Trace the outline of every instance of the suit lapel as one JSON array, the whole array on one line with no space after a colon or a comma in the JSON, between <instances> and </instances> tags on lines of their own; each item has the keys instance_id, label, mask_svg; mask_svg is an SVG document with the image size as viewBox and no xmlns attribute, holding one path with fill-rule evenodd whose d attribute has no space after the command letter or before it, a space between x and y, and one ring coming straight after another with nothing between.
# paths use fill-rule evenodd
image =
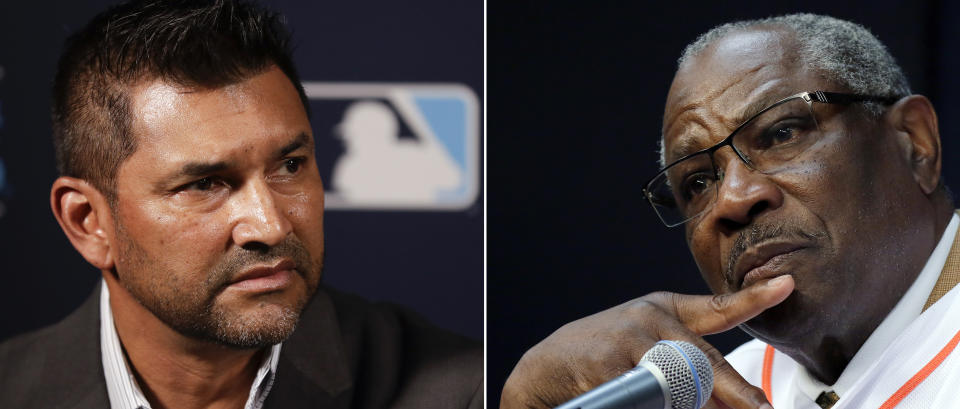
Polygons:
<instances>
[{"instance_id":1,"label":"suit lapel","mask_svg":"<svg viewBox=\"0 0 960 409\"><path fill-rule=\"evenodd\" d=\"M265 408L295 408L302 407L347 408L351 406L353 381L333 303L329 295L321 288L302 315L300 326L283 345L275 382L265 403ZM102 366L99 310L100 284L79 308L61 322L50 328L51 336L43 338L50 342L34 360L49 393L36 397L35 407L53 408L94 409L109 408L110 405Z\"/></svg>"},{"instance_id":2,"label":"suit lapel","mask_svg":"<svg viewBox=\"0 0 960 409\"><path fill-rule=\"evenodd\" d=\"M43 353L37 359L41 376L49 393L38 397L36 407L63 408L101 408L110 407L102 365L100 345L99 309L100 283L80 308L52 328L50 336L44 338L50 342L42 349Z\"/></svg>"},{"instance_id":3,"label":"suit lapel","mask_svg":"<svg viewBox=\"0 0 960 409\"><path fill-rule=\"evenodd\" d=\"M322 287L316 294L310 304L301 316L300 325L283 345L275 381L265 403L265 408L297 408L302 407L345 408L350 407L352 394L346 392L351 389L353 382L342 340L342 336L332 300Z\"/></svg>"}]
</instances>

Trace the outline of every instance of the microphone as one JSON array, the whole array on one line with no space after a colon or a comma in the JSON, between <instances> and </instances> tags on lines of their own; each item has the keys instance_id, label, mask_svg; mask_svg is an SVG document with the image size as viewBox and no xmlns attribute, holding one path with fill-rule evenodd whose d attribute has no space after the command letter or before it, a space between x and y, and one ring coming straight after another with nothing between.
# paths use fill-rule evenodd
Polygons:
<instances>
[{"instance_id":1,"label":"microphone","mask_svg":"<svg viewBox=\"0 0 960 409\"><path fill-rule=\"evenodd\" d=\"M692 344L682 341L663 340L659 342L644 355L638 365L629 371L559 406L554 409L700 409L711 396L713 385L713 376L712 367L706 355Z\"/></svg>"}]
</instances>

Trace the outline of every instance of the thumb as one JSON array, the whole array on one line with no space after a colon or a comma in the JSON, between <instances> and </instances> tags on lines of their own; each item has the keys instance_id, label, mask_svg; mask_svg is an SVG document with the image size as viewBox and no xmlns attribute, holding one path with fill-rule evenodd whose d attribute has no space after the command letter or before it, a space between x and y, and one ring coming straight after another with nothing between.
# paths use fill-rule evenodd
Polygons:
<instances>
[{"instance_id":1,"label":"thumb","mask_svg":"<svg viewBox=\"0 0 960 409\"><path fill-rule=\"evenodd\" d=\"M784 275L766 281L762 281L734 293L696 296L667 293L659 298L651 301L670 312L689 330L701 336L726 331L758 315L767 309L779 304L791 294L794 288L793 276Z\"/></svg>"}]
</instances>

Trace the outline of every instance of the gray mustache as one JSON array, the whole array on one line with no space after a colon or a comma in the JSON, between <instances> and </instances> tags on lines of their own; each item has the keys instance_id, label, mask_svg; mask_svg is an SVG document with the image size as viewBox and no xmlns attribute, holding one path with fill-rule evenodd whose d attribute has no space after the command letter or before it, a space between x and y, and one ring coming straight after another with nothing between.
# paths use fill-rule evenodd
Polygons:
<instances>
[{"instance_id":1,"label":"gray mustache","mask_svg":"<svg viewBox=\"0 0 960 409\"><path fill-rule=\"evenodd\" d=\"M728 284L732 287L737 284L734 275L734 269L738 260L746 250L763 242L775 238L780 238L795 239L806 242L815 241L828 235L825 231L819 231L809 232L795 225L799 223L787 221L773 225L769 224L756 224L740 232L735 240L727 261L724 276Z\"/></svg>"}]
</instances>

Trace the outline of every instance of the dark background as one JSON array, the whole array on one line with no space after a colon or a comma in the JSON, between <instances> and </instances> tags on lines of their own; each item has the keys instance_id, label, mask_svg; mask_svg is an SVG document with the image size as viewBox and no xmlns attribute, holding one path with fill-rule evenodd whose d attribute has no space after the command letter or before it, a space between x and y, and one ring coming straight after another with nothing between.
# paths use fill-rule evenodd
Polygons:
<instances>
[{"instance_id":1,"label":"dark background","mask_svg":"<svg viewBox=\"0 0 960 409\"><path fill-rule=\"evenodd\" d=\"M50 185L56 176L49 120L49 87L64 38L114 1L4 1L0 1L0 66L4 67L0 87L0 157L6 168L6 188L0 191L0 203L6 210L0 220L0 339L58 321L82 302L99 279L100 273L85 262L69 243L52 216L48 202ZM262 2L286 15L297 45L294 57L303 81L406 82L450 82L466 84L483 100L483 3L473 0L365 1L361 2L276 0ZM324 282L341 289L361 294L370 299L397 302L414 308L435 323L475 339L483 339L483 217L482 196L467 210L440 212L384 212L328 211L325 218L327 256Z\"/></svg>"},{"instance_id":2,"label":"dark background","mask_svg":"<svg viewBox=\"0 0 960 409\"><path fill-rule=\"evenodd\" d=\"M954 159L960 151L956 118L960 117L957 44L960 11L956 2L878 1L696 1L656 2L563 2L497 1L488 3L488 125L490 137L488 147L488 405L496 408L503 383L522 353L565 323L608 308L658 289L695 294L708 292L684 243L682 229L665 229L641 196L640 185L657 170L657 147L665 98L682 48L708 29L725 22L796 12L827 14L861 23L871 29L889 48L909 76L914 92L929 96L940 114L946 183L960 189L960 171ZM740 330L706 338L725 353L749 338Z\"/></svg>"}]
</instances>

